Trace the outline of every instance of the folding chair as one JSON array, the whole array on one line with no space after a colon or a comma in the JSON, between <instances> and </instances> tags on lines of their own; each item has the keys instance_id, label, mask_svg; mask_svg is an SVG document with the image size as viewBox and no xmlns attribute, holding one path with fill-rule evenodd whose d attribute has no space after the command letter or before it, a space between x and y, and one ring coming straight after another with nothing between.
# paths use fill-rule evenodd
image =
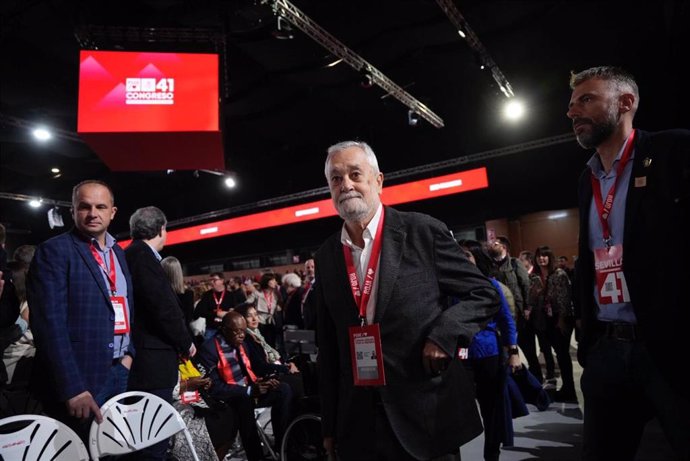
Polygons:
<instances>
[{"instance_id":1,"label":"folding chair","mask_svg":"<svg viewBox=\"0 0 690 461\"><path fill-rule=\"evenodd\" d=\"M144 392L133 391L120 394L107 401L101 408L103 421L100 425L94 421L91 426L89 440L89 452L93 461L99 460L101 456L110 455L119 455L138 451L164 440L179 432L183 431L189 447L195 461L199 461L191 436L182 418L172 405L157 396ZM141 397L137 402L123 404L123 400L131 401L132 397Z\"/></svg>"},{"instance_id":2,"label":"folding chair","mask_svg":"<svg viewBox=\"0 0 690 461\"><path fill-rule=\"evenodd\" d=\"M13 460L34 461L89 461L89 455L83 443L75 432L63 423L52 418L39 415L28 414L9 417L0 420L0 459L7 461Z\"/></svg>"}]
</instances>

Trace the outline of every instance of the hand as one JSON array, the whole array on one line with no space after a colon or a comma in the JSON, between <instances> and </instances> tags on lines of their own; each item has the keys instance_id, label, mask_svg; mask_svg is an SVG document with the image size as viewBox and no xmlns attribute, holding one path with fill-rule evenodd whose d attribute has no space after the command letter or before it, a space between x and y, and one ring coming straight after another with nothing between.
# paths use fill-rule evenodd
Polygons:
<instances>
[{"instance_id":1,"label":"hand","mask_svg":"<svg viewBox=\"0 0 690 461\"><path fill-rule=\"evenodd\" d=\"M517 354L513 355L509 355L508 364L510 368L512 373L514 373L518 370L522 368L522 364L520 358L521 357Z\"/></svg>"},{"instance_id":2,"label":"hand","mask_svg":"<svg viewBox=\"0 0 690 461\"><path fill-rule=\"evenodd\" d=\"M197 350L194 344L195 343L192 343L189 349L189 353L188 351L189 357L192 357L196 355Z\"/></svg>"},{"instance_id":3,"label":"hand","mask_svg":"<svg viewBox=\"0 0 690 461\"><path fill-rule=\"evenodd\" d=\"M523 312L524 318L525 320L529 320L531 313L531 309L525 309Z\"/></svg>"},{"instance_id":4,"label":"hand","mask_svg":"<svg viewBox=\"0 0 690 461\"><path fill-rule=\"evenodd\" d=\"M329 461L334 460L336 459L335 454L335 439L332 437L324 437L323 440L323 446L327 453L328 459Z\"/></svg>"},{"instance_id":5,"label":"hand","mask_svg":"<svg viewBox=\"0 0 690 461\"><path fill-rule=\"evenodd\" d=\"M93 411L96 422L99 424L103 421L102 415L98 406L89 391L85 391L69 399L66 403L67 409L70 416L84 420L88 419Z\"/></svg>"},{"instance_id":6,"label":"hand","mask_svg":"<svg viewBox=\"0 0 690 461\"><path fill-rule=\"evenodd\" d=\"M423 355L422 359L425 372L431 375L437 376L447 369L451 359L440 347L430 340L427 340L423 349Z\"/></svg>"},{"instance_id":7,"label":"hand","mask_svg":"<svg viewBox=\"0 0 690 461\"><path fill-rule=\"evenodd\" d=\"M208 390L211 386L211 378L194 377L190 377L186 382L186 391L195 391L201 389Z\"/></svg>"},{"instance_id":8,"label":"hand","mask_svg":"<svg viewBox=\"0 0 690 461\"><path fill-rule=\"evenodd\" d=\"M289 362L288 364L289 370L288 369L289 374L294 374L299 373L299 369L297 367L293 362Z\"/></svg>"},{"instance_id":9,"label":"hand","mask_svg":"<svg viewBox=\"0 0 690 461\"><path fill-rule=\"evenodd\" d=\"M252 385L252 395L256 396L263 395L267 393L271 390L275 388L272 385L271 381L276 381L274 380L266 380L258 379L256 383Z\"/></svg>"},{"instance_id":10,"label":"hand","mask_svg":"<svg viewBox=\"0 0 690 461\"><path fill-rule=\"evenodd\" d=\"M128 355L124 355L120 361L120 362L123 366L129 370L130 370L133 362L133 360L132 356Z\"/></svg>"}]
</instances>

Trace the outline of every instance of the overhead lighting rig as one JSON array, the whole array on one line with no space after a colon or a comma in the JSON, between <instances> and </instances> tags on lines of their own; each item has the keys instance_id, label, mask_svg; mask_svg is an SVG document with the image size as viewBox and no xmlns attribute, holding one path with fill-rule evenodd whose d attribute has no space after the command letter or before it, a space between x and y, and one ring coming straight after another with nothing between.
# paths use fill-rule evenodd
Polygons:
<instances>
[{"instance_id":1,"label":"overhead lighting rig","mask_svg":"<svg viewBox=\"0 0 690 461\"><path fill-rule=\"evenodd\" d=\"M503 94L508 98L514 97L514 93L512 87L505 76L491 57L475 33L471 28L452 0L436 0L437 3L457 29L459 35L466 40L468 44L475 54L482 69L487 68L491 71L492 76L498 85Z\"/></svg>"},{"instance_id":2,"label":"overhead lighting rig","mask_svg":"<svg viewBox=\"0 0 690 461\"><path fill-rule=\"evenodd\" d=\"M286 0L261 0L271 6L275 15L284 18L326 49L333 55L341 59L358 72L362 73L367 72L371 79L371 83L378 86L405 105L409 110L414 112L437 128L441 128L445 125L442 119L424 104L412 96L374 66L349 48L307 16L293 4Z\"/></svg>"}]
</instances>

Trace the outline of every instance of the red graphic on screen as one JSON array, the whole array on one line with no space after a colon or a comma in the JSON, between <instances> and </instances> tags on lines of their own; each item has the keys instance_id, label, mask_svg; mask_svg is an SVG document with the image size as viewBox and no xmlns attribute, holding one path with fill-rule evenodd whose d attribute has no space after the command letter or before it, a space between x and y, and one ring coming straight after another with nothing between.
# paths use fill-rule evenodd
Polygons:
<instances>
[{"instance_id":1,"label":"red graphic on screen","mask_svg":"<svg viewBox=\"0 0 690 461\"><path fill-rule=\"evenodd\" d=\"M130 132L190 132L219 130L218 84L218 56L213 54L89 51L80 51L80 68L78 114L78 133Z\"/></svg>"}]
</instances>

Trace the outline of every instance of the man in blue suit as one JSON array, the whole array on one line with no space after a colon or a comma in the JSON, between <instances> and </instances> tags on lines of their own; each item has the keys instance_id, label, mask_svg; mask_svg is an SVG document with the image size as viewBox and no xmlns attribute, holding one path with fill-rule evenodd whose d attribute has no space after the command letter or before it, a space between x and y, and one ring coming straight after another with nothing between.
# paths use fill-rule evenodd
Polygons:
<instances>
[{"instance_id":1,"label":"man in blue suit","mask_svg":"<svg viewBox=\"0 0 690 461\"><path fill-rule=\"evenodd\" d=\"M102 419L99 408L106 400L126 389L128 371L132 363L133 349L130 340L132 284L124 253L107 230L117 211L112 191L107 184L96 180L86 180L73 187L72 208L75 229L48 240L38 247L29 271L27 292L33 333L37 350L32 389L42 403L47 414L68 424L84 437L87 433L92 414L100 424Z\"/></svg>"}]
</instances>

